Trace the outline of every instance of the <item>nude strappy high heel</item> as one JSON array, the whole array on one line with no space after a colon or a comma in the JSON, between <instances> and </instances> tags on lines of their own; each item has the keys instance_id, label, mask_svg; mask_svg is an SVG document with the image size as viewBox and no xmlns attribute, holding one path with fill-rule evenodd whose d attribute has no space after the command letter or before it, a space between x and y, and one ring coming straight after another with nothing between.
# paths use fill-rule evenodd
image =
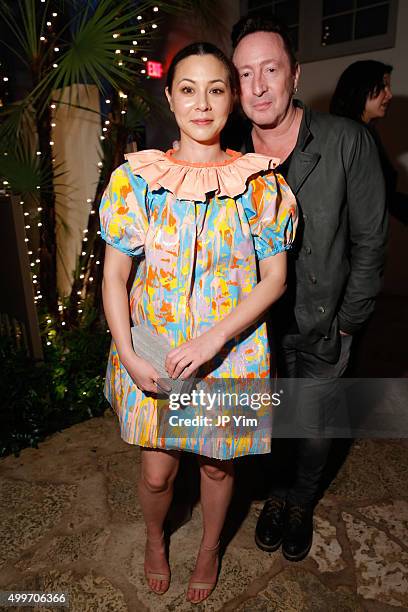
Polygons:
<instances>
[{"instance_id":1,"label":"nude strappy high heel","mask_svg":"<svg viewBox=\"0 0 408 612\"><path fill-rule=\"evenodd\" d=\"M148 585L152 592L160 595L164 594L168 589L170 585L171 573L163 573L146 570L146 561L144 567L144 572L147 582L150 580L154 580L167 582L167 587L163 590L157 591L150 587L149 583ZM164 540L164 532L161 537L156 539L146 537L146 546L149 541L149 544L162 544Z\"/></svg>"},{"instance_id":2,"label":"nude strappy high heel","mask_svg":"<svg viewBox=\"0 0 408 612\"><path fill-rule=\"evenodd\" d=\"M191 604L196 604L200 603L209 597L215 588L217 583L217 577L214 582L190 581L188 585L188 590L192 589L201 590L208 590L208 594L200 600L196 601L189 599L188 600ZM219 549L220 545L220 540L214 547L208 547L201 545L200 550L210 551L214 551Z\"/></svg>"}]
</instances>

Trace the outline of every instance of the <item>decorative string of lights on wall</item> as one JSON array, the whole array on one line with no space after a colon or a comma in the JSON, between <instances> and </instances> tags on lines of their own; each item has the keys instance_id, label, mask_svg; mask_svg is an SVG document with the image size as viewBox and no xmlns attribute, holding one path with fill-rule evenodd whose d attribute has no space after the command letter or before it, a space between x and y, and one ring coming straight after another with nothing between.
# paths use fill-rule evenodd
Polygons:
<instances>
[{"instance_id":1,"label":"decorative string of lights on wall","mask_svg":"<svg viewBox=\"0 0 408 612\"><path fill-rule=\"evenodd\" d=\"M39 204L35 210L28 208L24 200L20 200L23 209L25 224L25 239L32 277L35 304L39 304L43 298L40 285L39 268L40 258L33 251L34 232L39 230L42 225L39 216L43 210L41 203L41 185L36 185L39 192ZM89 246L91 246L87 271L83 265L79 277L82 282L81 288L77 292L77 311L80 315L83 311L83 300L85 296L85 283L92 283L94 279L92 271L94 266L100 265L101 261L95 257L94 249L88 236L89 231L86 227L82 232L82 241L81 258L87 257ZM133 39L128 48L116 49L117 63L118 67L125 67L127 58L133 61L137 61L137 55L144 53L140 58L146 66L140 68L140 74L150 78L158 75L146 69L149 61L145 48L138 50L138 40ZM45 21L45 28L40 34L39 40L41 45L52 44L53 30L53 20L59 16L57 12L48 7L45 9L52 11ZM56 119L57 103L53 99L50 104L52 133L49 143L51 149L55 144L57 123ZM112 121L106 117L103 121L100 137L101 142L111 136ZM124 120L127 113L128 94L120 90L119 96L121 104L120 112ZM58 59L61 49L57 42L53 48L54 56L51 60L50 65L53 69L58 69ZM153 31L157 29L158 25L146 19L139 31L142 36L146 34L150 26ZM52 318L46 317L48 336L46 344L51 345L52 336L56 333L52 328ZM67 326L63 314L67 307L62 300L59 300L58 310L61 314L61 326ZM86 203L90 208L90 215L95 215L97 203L91 198L87 198ZM3 84L9 83L9 76L0 74L0 78ZM120 32L114 32L112 38L117 39L121 36ZM143 15L137 15L137 22L143 22ZM103 162L98 161L99 172L102 171ZM4 180L3 185L8 192L8 181ZM156 14L160 11L156 5L152 9ZM110 105L112 100L105 98L105 104ZM38 150L35 154L40 158L42 151ZM96 230L96 238L100 236L100 231ZM0 97L0 107L4 103ZM52 162L55 163L56 159L52 156ZM43 5L47 0L40 0ZM6 157L7 152L3 152Z\"/></svg>"}]
</instances>

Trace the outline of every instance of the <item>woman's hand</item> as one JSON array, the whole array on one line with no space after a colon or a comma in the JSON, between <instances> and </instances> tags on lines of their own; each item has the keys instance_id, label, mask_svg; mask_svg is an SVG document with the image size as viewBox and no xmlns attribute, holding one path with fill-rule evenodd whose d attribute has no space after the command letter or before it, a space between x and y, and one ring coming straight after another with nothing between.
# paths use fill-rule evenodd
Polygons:
<instances>
[{"instance_id":1,"label":"woman's hand","mask_svg":"<svg viewBox=\"0 0 408 612\"><path fill-rule=\"evenodd\" d=\"M129 374L139 389L145 392L152 393L160 393L161 390L165 390L163 382L161 386L156 383L160 378L159 374L151 364L134 353L133 356L130 356L123 365L124 365Z\"/></svg>"},{"instance_id":2,"label":"woman's hand","mask_svg":"<svg viewBox=\"0 0 408 612\"><path fill-rule=\"evenodd\" d=\"M193 375L201 365L207 362L215 356L222 348L225 342L220 334L216 334L209 331L196 338L191 340L170 351L167 356L165 366L168 373L171 378L178 378L185 379Z\"/></svg>"}]
</instances>

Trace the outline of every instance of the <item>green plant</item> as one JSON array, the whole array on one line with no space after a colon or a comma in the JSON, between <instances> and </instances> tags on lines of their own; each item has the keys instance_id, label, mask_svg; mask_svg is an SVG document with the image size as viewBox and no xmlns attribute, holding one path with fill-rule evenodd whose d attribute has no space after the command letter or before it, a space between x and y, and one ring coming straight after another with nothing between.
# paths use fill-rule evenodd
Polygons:
<instances>
[{"instance_id":1,"label":"green plant","mask_svg":"<svg viewBox=\"0 0 408 612\"><path fill-rule=\"evenodd\" d=\"M81 327L61 331L57 333L53 323L45 323L42 332L44 339L50 341L49 345L44 341L45 357L43 362L35 364L27 358L25 351L16 349L9 339L0 336L0 360L2 364L0 371L0 395L2 399L0 407L0 456L18 452L26 446L35 446L48 435L91 417L102 415L108 406L103 394L104 377L110 341L110 336L103 327L94 327L94 313L90 312Z\"/></svg>"}]
</instances>

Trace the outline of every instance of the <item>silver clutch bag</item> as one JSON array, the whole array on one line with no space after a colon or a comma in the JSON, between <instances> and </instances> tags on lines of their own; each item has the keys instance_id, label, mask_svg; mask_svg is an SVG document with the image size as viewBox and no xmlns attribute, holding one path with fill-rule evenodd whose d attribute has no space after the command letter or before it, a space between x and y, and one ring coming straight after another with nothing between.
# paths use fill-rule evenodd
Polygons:
<instances>
[{"instance_id":1,"label":"silver clutch bag","mask_svg":"<svg viewBox=\"0 0 408 612\"><path fill-rule=\"evenodd\" d=\"M135 353L153 366L159 374L159 386L164 395L189 393L194 385L194 378L189 378L185 380L170 378L165 368L165 358L172 348L165 337L155 334L146 325L137 325L131 327L132 342ZM160 385L160 379L162 379L165 386ZM167 390L168 386L172 389Z\"/></svg>"}]
</instances>

